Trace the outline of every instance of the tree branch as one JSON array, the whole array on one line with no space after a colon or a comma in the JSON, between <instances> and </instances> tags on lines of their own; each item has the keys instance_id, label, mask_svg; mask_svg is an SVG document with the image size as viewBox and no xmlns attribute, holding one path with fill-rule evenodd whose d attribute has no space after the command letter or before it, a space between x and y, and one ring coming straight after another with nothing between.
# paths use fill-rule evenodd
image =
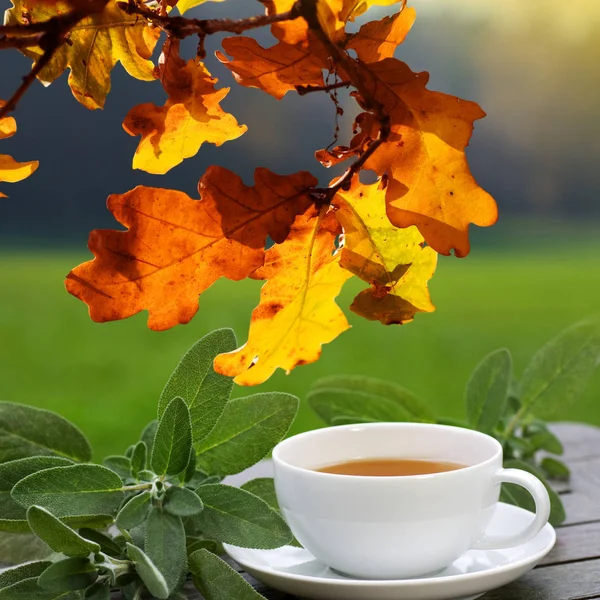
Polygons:
<instances>
[{"instance_id":1,"label":"tree branch","mask_svg":"<svg viewBox=\"0 0 600 600\"><path fill-rule=\"evenodd\" d=\"M349 81L342 81L329 85L317 86L313 86L297 85L296 88L297 93L301 96L305 95L312 92L316 92L323 91L327 92L344 87L348 87L353 84Z\"/></svg>"},{"instance_id":2,"label":"tree branch","mask_svg":"<svg viewBox=\"0 0 600 600\"><path fill-rule=\"evenodd\" d=\"M137 5L132 2L118 2L118 6L125 12L129 14L136 14L142 16L177 38L182 38L192 35L198 35L202 37L219 32L228 32L238 34L253 29L284 21L293 20L300 16L300 0L298 0L290 10L283 13L271 15L260 15L243 19L194 19L178 16L168 16L162 15L141 5Z\"/></svg>"},{"instance_id":3,"label":"tree branch","mask_svg":"<svg viewBox=\"0 0 600 600\"><path fill-rule=\"evenodd\" d=\"M376 99L367 85L363 76L358 67L358 63L333 41L329 37L321 25L318 17L317 8L318 0L300 0L300 12L312 30L324 46L338 68L343 71L348 81L360 94L364 108L372 113L381 125L377 138L370 141L363 153L333 185L325 189L314 190L317 203L323 203L331 200L338 190L349 188L352 179L364 165L382 143L388 139L391 131L390 118L384 108Z\"/></svg>"}]
</instances>

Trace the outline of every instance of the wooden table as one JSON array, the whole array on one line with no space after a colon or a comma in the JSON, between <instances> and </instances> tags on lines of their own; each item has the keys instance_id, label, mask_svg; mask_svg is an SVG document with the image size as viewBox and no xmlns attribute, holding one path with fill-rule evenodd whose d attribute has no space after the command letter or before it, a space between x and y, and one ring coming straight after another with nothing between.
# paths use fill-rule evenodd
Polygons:
<instances>
[{"instance_id":1,"label":"wooden table","mask_svg":"<svg viewBox=\"0 0 600 600\"><path fill-rule=\"evenodd\" d=\"M570 482L556 486L563 500L567 514L566 522L558 529L556 546L537 568L517 581L483 596L481 600L585 600L600 599L600 429L583 424L556 424L553 429L565 446L564 460L570 466L572 473ZM248 575L242 574L252 585L269 600L294 600L293 596L268 588ZM230 478L228 483L238 484L248 479L269 475L269 464L262 463L236 478ZM191 588L187 596L192 600L198 600L202 597Z\"/></svg>"}]
</instances>

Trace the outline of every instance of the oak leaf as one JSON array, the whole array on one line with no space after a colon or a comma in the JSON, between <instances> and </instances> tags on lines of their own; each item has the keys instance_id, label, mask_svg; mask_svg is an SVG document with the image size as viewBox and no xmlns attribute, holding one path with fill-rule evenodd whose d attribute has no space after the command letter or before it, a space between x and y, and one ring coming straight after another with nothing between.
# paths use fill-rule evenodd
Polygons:
<instances>
[{"instance_id":1,"label":"oak leaf","mask_svg":"<svg viewBox=\"0 0 600 600\"><path fill-rule=\"evenodd\" d=\"M206 2L206 1L221 2L225 0L178 0L176 5L182 15L188 10Z\"/></svg>"},{"instance_id":2,"label":"oak leaf","mask_svg":"<svg viewBox=\"0 0 600 600\"><path fill-rule=\"evenodd\" d=\"M214 85L217 81L202 64L190 59L187 63L179 57L179 40L168 38L159 61L159 74L168 97L164 106L160 107L150 103L141 104L130 110L122 125L129 134L142 136L133 160L133 167L155 174L164 174L185 159L196 155L203 143L208 142L219 146L242 135L247 130L246 126L240 126L232 115L222 110L220 103L228 94L229 88L215 90Z\"/></svg>"},{"instance_id":3,"label":"oak leaf","mask_svg":"<svg viewBox=\"0 0 600 600\"><path fill-rule=\"evenodd\" d=\"M253 312L247 343L236 351L217 356L214 363L216 371L227 376L235 376L234 381L241 385L254 385L264 382L280 367L288 372L296 366L313 362L319 358L322 345L331 341L349 327L346 317L335 302L343 284L352 274L339 266L339 253L333 253L337 230L325 223L332 215L324 217L315 207L311 207L303 214L298 216L286 241L269 249L266 253L264 265L253 274L252 278L268 280L262 287L260 302Z\"/></svg>"},{"instance_id":4,"label":"oak leaf","mask_svg":"<svg viewBox=\"0 0 600 600\"><path fill-rule=\"evenodd\" d=\"M347 49L355 50L359 59L367 63L373 63L393 56L396 49L405 39L413 25L416 18L416 12L414 8L406 8L392 16L387 16L378 21L371 21L363 25L357 33L352 36L346 45Z\"/></svg>"},{"instance_id":5,"label":"oak leaf","mask_svg":"<svg viewBox=\"0 0 600 600\"><path fill-rule=\"evenodd\" d=\"M473 131L474 121L485 116L478 104L426 89L429 75L425 73L413 73L406 64L393 58L388 59L360 67L370 91L391 118L391 133L363 166L387 177L386 193L387 214L393 225L403 228L416 225L428 244L439 253L449 255L454 248L455 256L465 257L470 251L468 228L471 223L481 226L491 226L497 221L497 209L494 199L477 184L468 167L465 151ZM370 140L377 137L379 129L378 121L369 113L363 113L357 118L361 131L353 138L349 149L342 148L316 154L325 163L335 163L337 154L343 159L353 153L361 154Z\"/></svg>"},{"instance_id":6,"label":"oak leaf","mask_svg":"<svg viewBox=\"0 0 600 600\"><path fill-rule=\"evenodd\" d=\"M364 185L355 180L350 191L339 191L333 202L337 209L335 215L344 230L344 243L341 253L340 265L372 286L359 293L350 309L369 320L378 320L384 324L401 324L412 320L416 312L430 312L434 310L426 283L433 275L436 267L437 253L429 247L423 247L423 238L416 227L401 229L393 227L387 217L385 207L385 193L380 184Z\"/></svg>"},{"instance_id":7,"label":"oak leaf","mask_svg":"<svg viewBox=\"0 0 600 600\"><path fill-rule=\"evenodd\" d=\"M110 87L110 71L120 61L128 73L137 79L149 81L155 79L153 63L150 59L160 34L160 30L148 24L146 20L136 15L130 15L119 8L117 0L110 0L102 12L88 16L72 28L67 38L54 54L50 62L40 73L39 79L47 85L57 79L66 69L70 68L68 83L76 99L89 109L103 108ZM13 8L6 12L6 24L37 23L46 21L52 17L72 11L72 3L63 1L45 5L35 0L13 0ZM44 52L39 47L22 51L36 61Z\"/></svg>"},{"instance_id":8,"label":"oak leaf","mask_svg":"<svg viewBox=\"0 0 600 600\"><path fill-rule=\"evenodd\" d=\"M311 201L307 189L317 183L310 173L302 172L288 176L277 175L265 169L256 169L254 188L247 188L236 175L221 167L210 167L199 185L202 200L194 200L182 192L140 186L122 195L113 195L108 198L108 207L119 222L127 227L128 231L96 230L90 234L89 247L96 259L78 266L67 276L66 287L69 292L89 305L91 319L102 322L126 318L144 310L149 311L148 326L155 330L164 330L180 323L188 323L197 311L199 295L222 276L236 281L245 278L263 264L266 238L285 239L297 213L304 211Z\"/></svg>"},{"instance_id":9,"label":"oak leaf","mask_svg":"<svg viewBox=\"0 0 600 600\"><path fill-rule=\"evenodd\" d=\"M268 48L261 47L253 38L245 37L231 37L223 40L222 45L225 53L233 58L230 59L220 51L216 52L217 58L231 70L237 82L241 86L259 88L278 99L282 98L287 92L295 90L297 85L324 85L323 69L327 67L327 62L321 53L315 52L313 48L305 47L301 44L292 45L282 41Z\"/></svg>"},{"instance_id":10,"label":"oak leaf","mask_svg":"<svg viewBox=\"0 0 600 600\"><path fill-rule=\"evenodd\" d=\"M18 162L8 155L0 154L0 182L14 183L22 180L28 177L37 169L39 165L38 161ZM11 137L15 134L17 128L15 119L11 117L0 118L0 139L5 139ZM0 107L5 105L5 101L0 101ZM0 199L7 196L0 192Z\"/></svg>"}]
</instances>

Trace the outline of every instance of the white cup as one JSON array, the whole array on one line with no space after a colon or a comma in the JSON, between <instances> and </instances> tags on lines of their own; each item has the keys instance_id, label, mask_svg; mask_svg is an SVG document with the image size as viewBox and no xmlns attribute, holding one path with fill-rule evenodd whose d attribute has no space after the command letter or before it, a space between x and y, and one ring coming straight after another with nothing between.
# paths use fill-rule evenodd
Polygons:
<instances>
[{"instance_id":1,"label":"white cup","mask_svg":"<svg viewBox=\"0 0 600 600\"><path fill-rule=\"evenodd\" d=\"M467 429L432 424L402 423L370 423L325 428L293 436L278 444L273 451L274 476L277 498L284 517L299 542L318 559L333 569L354 577L370 579L398 579L422 576L440 571L470 549L497 549L517 546L531 540L548 521L550 510L549 496L543 484L534 476L524 471L502 468L502 446L491 436ZM347 461L378 458L406 458L456 462L467 466L457 470L424 475L380 477L343 475L318 472L319 468ZM501 482L516 483L529 491L535 501L536 513L528 527L516 535L486 535L485 531L499 497Z\"/></svg>"}]
</instances>

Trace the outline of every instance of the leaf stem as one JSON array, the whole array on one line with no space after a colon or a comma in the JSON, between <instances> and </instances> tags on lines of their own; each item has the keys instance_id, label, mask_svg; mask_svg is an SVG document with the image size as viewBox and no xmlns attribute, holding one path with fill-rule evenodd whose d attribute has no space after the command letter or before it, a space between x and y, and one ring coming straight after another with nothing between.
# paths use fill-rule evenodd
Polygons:
<instances>
[{"instance_id":1,"label":"leaf stem","mask_svg":"<svg viewBox=\"0 0 600 600\"><path fill-rule=\"evenodd\" d=\"M516 414L512 417L503 433L503 439L507 439L513 432L523 417L526 413L529 407L522 406Z\"/></svg>"},{"instance_id":2,"label":"leaf stem","mask_svg":"<svg viewBox=\"0 0 600 600\"><path fill-rule=\"evenodd\" d=\"M125 492L134 491L139 491L151 489L153 487L153 483L142 483L144 484L140 484L128 486L123 486L122 490Z\"/></svg>"}]
</instances>

